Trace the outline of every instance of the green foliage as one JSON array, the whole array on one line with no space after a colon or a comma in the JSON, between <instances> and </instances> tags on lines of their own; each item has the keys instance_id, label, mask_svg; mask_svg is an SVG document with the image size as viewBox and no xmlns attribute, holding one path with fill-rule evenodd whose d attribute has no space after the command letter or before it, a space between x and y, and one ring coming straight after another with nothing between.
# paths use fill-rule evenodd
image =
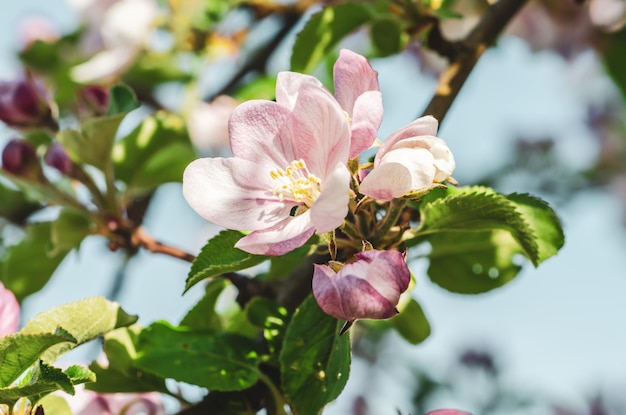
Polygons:
<instances>
[{"instance_id":1,"label":"green foliage","mask_svg":"<svg viewBox=\"0 0 626 415\"><path fill-rule=\"evenodd\" d=\"M139 335L137 346L137 358L135 362L139 368L146 372L207 388L211 390L227 391L242 390L250 387L257 382L260 373L258 367L259 359L253 342L245 337L230 333L202 331L192 331L185 327L175 327L166 322L157 322L144 329Z\"/></svg>"},{"instance_id":2,"label":"green foliage","mask_svg":"<svg viewBox=\"0 0 626 415\"><path fill-rule=\"evenodd\" d=\"M125 393L155 391L168 393L163 377L147 373L137 367L135 363L137 356L136 345L142 329L138 324L129 327L117 329L106 334L103 348L108 360L108 365L102 365L95 361L89 366L98 379L97 383L86 384L86 389L102 393L127 392Z\"/></svg>"},{"instance_id":3,"label":"green foliage","mask_svg":"<svg viewBox=\"0 0 626 415\"><path fill-rule=\"evenodd\" d=\"M52 395L47 395L39 401L39 405L45 409L46 413L57 415L73 415L70 407L66 400L60 396Z\"/></svg>"},{"instance_id":4,"label":"green foliage","mask_svg":"<svg viewBox=\"0 0 626 415\"><path fill-rule=\"evenodd\" d=\"M136 321L138 317L127 314L117 303L109 301L102 297L91 297L74 302L58 306L40 313L32 319L20 330L19 334L54 333L57 327L61 327L76 339L76 343L62 343L51 347L41 354L41 359L46 362L52 362L74 347L96 338L114 329L130 325Z\"/></svg>"},{"instance_id":5,"label":"green foliage","mask_svg":"<svg viewBox=\"0 0 626 415\"><path fill-rule=\"evenodd\" d=\"M188 327L194 330L220 330L223 325L220 317L215 310L216 303L220 295L229 283L224 279L216 279L211 281L206 285L205 294L200 300L185 316L180 322L180 326Z\"/></svg>"},{"instance_id":6,"label":"green foliage","mask_svg":"<svg viewBox=\"0 0 626 415\"><path fill-rule=\"evenodd\" d=\"M176 115L164 112L159 112L148 117L128 135L116 142L113 151L113 159L115 167L115 178L127 184L126 193L128 197L144 195L155 189L159 185L169 182L181 182L184 169L196 156L195 152L192 147L182 119Z\"/></svg>"},{"instance_id":7,"label":"green foliage","mask_svg":"<svg viewBox=\"0 0 626 415\"><path fill-rule=\"evenodd\" d=\"M334 46L347 35L367 22L370 17L370 10L365 6L358 3L347 2L326 7L321 11L312 16L298 35L294 44L291 59L291 71L308 73L313 71Z\"/></svg>"},{"instance_id":8,"label":"green foliage","mask_svg":"<svg viewBox=\"0 0 626 415\"><path fill-rule=\"evenodd\" d=\"M619 31L608 36L606 44L602 51L607 71L617 86L620 88L622 95L626 97L626 57L623 52L626 44L626 28L624 28Z\"/></svg>"},{"instance_id":9,"label":"green foliage","mask_svg":"<svg viewBox=\"0 0 626 415\"><path fill-rule=\"evenodd\" d=\"M421 343L429 337L431 332L431 327L420 305L415 299L411 299L402 309L399 314L389 320L390 323L399 334L408 342L415 345Z\"/></svg>"},{"instance_id":10,"label":"green foliage","mask_svg":"<svg viewBox=\"0 0 626 415\"><path fill-rule=\"evenodd\" d=\"M373 44L376 48L379 56L386 56L399 53L407 43L408 39L403 30L401 23L395 19L378 19L373 22L370 30L370 34Z\"/></svg>"},{"instance_id":11,"label":"green foliage","mask_svg":"<svg viewBox=\"0 0 626 415\"><path fill-rule=\"evenodd\" d=\"M324 406L339 396L348 379L350 368L350 344L348 335L339 335L343 323L327 315L320 309L313 297L309 296L295 312L286 332L283 346L279 357L281 368L282 384L284 392L291 403L300 415L318 415Z\"/></svg>"},{"instance_id":12,"label":"green foliage","mask_svg":"<svg viewBox=\"0 0 626 415\"><path fill-rule=\"evenodd\" d=\"M107 111L107 116L113 116L121 114L126 114L139 107L139 102L138 102L134 92L127 85L119 84L114 86L110 89L109 104Z\"/></svg>"},{"instance_id":13,"label":"green foliage","mask_svg":"<svg viewBox=\"0 0 626 415\"><path fill-rule=\"evenodd\" d=\"M0 207L0 216L14 223L19 224L23 223L28 216L41 208L41 204L29 198L22 192L8 187L0 180Z\"/></svg>"},{"instance_id":14,"label":"green foliage","mask_svg":"<svg viewBox=\"0 0 626 415\"><path fill-rule=\"evenodd\" d=\"M234 247L235 243L245 235L242 232L230 230L224 230L214 237L204 246L192 265L186 281L185 291L204 279L229 272L233 272L245 269L261 263L267 259L267 257L248 253Z\"/></svg>"},{"instance_id":15,"label":"green foliage","mask_svg":"<svg viewBox=\"0 0 626 415\"><path fill-rule=\"evenodd\" d=\"M52 245L52 249L51 254L66 252L79 247L83 239L91 233L91 218L87 217L85 213L70 208L66 208L61 211L56 221L52 222L50 238Z\"/></svg>"},{"instance_id":16,"label":"green foliage","mask_svg":"<svg viewBox=\"0 0 626 415\"><path fill-rule=\"evenodd\" d=\"M181 69L179 64L171 53L163 53L151 51L146 51L140 55L134 64L124 75L124 81L130 84L135 88L142 90L155 87L164 82L187 82L191 80L190 75Z\"/></svg>"},{"instance_id":17,"label":"green foliage","mask_svg":"<svg viewBox=\"0 0 626 415\"><path fill-rule=\"evenodd\" d=\"M278 357L284 340L285 332L288 326L290 316L286 308L279 305L275 302L266 298L256 297L247 304L245 312L250 323L263 330L263 335L267 343L270 361L278 365Z\"/></svg>"}]
</instances>

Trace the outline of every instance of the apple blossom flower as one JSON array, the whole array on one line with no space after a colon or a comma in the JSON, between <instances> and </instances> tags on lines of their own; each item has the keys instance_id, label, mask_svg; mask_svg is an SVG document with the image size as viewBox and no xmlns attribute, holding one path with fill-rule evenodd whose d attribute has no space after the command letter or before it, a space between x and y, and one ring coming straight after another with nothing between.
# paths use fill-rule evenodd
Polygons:
<instances>
[{"instance_id":1,"label":"apple blossom flower","mask_svg":"<svg viewBox=\"0 0 626 415\"><path fill-rule=\"evenodd\" d=\"M312 285L312 290L317 303L324 312L336 318L350 322L359 319L387 319L398 313L396 308L401 294L407 290L410 280L410 272L402 253L395 251L368 250L355 254L356 261L345 265L342 269L336 272L330 266L315 264Z\"/></svg>"},{"instance_id":2,"label":"apple blossom flower","mask_svg":"<svg viewBox=\"0 0 626 415\"><path fill-rule=\"evenodd\" d=\"M101 7L101 14L94 16L87 12L91 6L96 7L97 1L73 0L77 6L84 9L87 17L91 16L90 22L96 26L95 30L100 36L104 48L88 60L72 68L70 74L73 80L80 83L88 83L113 79L120 75L131 65L152 31L158 10L156 3L152 0L122 0L114 2L106 1Z\"/></svg>"},{"instance_id":3,"label":"apple blossom flower","mask_svg":"<svg viewBox=\"0 0 626 415\"><path fill-rule=\"evenodd\" d=\"M192 142L202 153L207 154L216 152L228 145L228 120L230 115L239 102L230 96L224 95L220 95L209 103L199 101L189 112L187 118L187 124L190 138Z\"/></svg>"},{"instance_id":4,"label":"apple blossom flower","mask_svg":"<svg viewBox=\"0 0 626 415\"><path fill-rule=\"evenodd\" d=\"M229 119L230 144L234 158L202 158L194 161L186 168L183 178L183 195L192 208L204 218L225 228L252 231L236 243L235 247L254 254L281 255L302 245L316 232L323 233L331 231L341 225L347 213L350 194L350 173L346 165L350 143L350 126L341 107L333 96L312 76L282 71L277 77L276 102L261 100L248 101L235 108Z\"/></svg>"},{"instance_id":5,"label":"apple blossom flower","mask_svg":"<svg viewBox=\"0 0 626 415\"><path fill-rule=\"evenodd\" d=\"M620 30L626 23L626 1L622 0L591 0L589 4L589 13L591 21L594 25L599 26L610 32Z\"/></svg>"},{"instance_id":6,"label":"apple blossom flower","mask_svg":"<svg viewBox=\"0 0 626 415\"><path fill-rule=\"evenodd\" d=\"M350 158L358 157L360 153L370 147L375 140L383 117L382 96L379 90L377 72L373 70L366 58L347 49L342 49L333 69L335 97L350 119L351 129Z\"/></svg>"},{"instance_id":7,"label":"apple blossom flower","mask_svg":"<svg viewBox=\"0 0 626 415\"><path fill-rule=\"evenodd\" d=\"M360 192L365 195L381 201L387 201L413 193L422 191L427 189L435 183L449 179L455 167L455 162L453 156L444 140L435 136L438 126L437 120L431 116L426 116L418 119L406 126L395 132L384 141L375 157L373 170L364 178L360 186Z\"/></svg>"},{"instance_id":8,"label":"apple blossom flower","mask_svg":"<svg viewBox=\"0 0 626 415\"><path fill-rule=\"evenodd\" d=\"M20 309L19 304L13 293L9 290L0 282L0 337L10 334L15 333L18 329Z\"/></svg>"}]
</instances>

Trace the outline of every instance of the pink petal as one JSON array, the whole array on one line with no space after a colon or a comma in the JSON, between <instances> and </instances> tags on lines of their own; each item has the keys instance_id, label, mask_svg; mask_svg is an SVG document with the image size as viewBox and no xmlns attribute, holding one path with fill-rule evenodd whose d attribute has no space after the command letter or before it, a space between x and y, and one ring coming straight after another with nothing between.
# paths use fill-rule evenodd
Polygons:
<instances>
[{"instance_id":1,"label":"pink petal","mask_svg":"<svg viewBox=\"0 0 626 415\"><path fill-rule=\"evenodd\" d=\"M300 215L294 217L288 216L279 223L270 228L253 232L238 241L235 245L235 247L252 254L263 255L277 256L285 254L301 246L314 234L315 230L311 223L310 210Z\"/></svg>"},{"instance_id":2,"label":"pink petal","mask_svg":"<svg viewBox=\"0 0 626 415\"><path fill-rule=\"evenodd\" d=\"M382 319L391 317L397 313L396 307L400 296L408 287L410 279L410 273L402 254L395 251L383 251L371 250L355 254L356 261L346 265L337 274L327 265L315 265L312 285L314 297L324 312L337 318L351 321L357 319Z\"/></svg>"},{"instance_id":3,"label":"pink petal","mask_svg":"<svg viewBox=\"0 0 626 415\"><path fill-rule=\"evenodd\" d=\"M350 158L358 157L361 152L371 147L376 138L383 117L382 94L378 91L368 91L359 96L355 103L352 117L350 151Z\"/></svg>"},{"instance_id":4,"label":"pink petal","mask_svg":"<svg viewBox=\"0 0 626 415\"><path fill-rule=\"evenodd\" d=\"M404 165L396 163L383 163L371 171L363 180L360 185L359 192L376 200L385 201L389 201L395 198L401 197L411 191L412 177L410 172Z\"/></svg>"},{"instance_id":5,"label":"pink petal","mask_svg":"<svg viewBox=\"0 0 626 415\"><path fill-rule=\"evenodd\" d=\"M339 57L334 66L334 76L335 97L343 109L353 118L353 109L359 96L368 91L379 91L378 74L372 68L367 59L358 54L346 49L341 49Z\"/></svg>"},{"instance_id":6,"label":"pink petal","mask_svg":"<svg viewBox=\"0 0 626 415\"><path fill-rule=\"evenodd\" d=\"M325 89L322 83L316 78L312 76L294 72L283 71L278 74L276 84L276 102L292 110L297 100L299 92L304 85L307 85L320 88Z\"/></svg>"},{"instance_id":7,"label":"pink petal","mask_svg":"<svg viewBox=\"0 0 626 415\"><path fill-rule=\"evenodd\" d=\"M350 196L350 172L344 164L339 163L322 184L321 193L310 209L311 220L315 227L317 232L322 233L328 232L334 230L342 224L348 212L348 207Z\"/></svg>"},{"instance_id":8,"label":"pink petal","mask_svg":"<svg viewBox=\"0 0 626 415\"><path fill-rule=\"evenodd\" d=\"M214 223L229 229L254 230L264 229L274 225L288 216L293 203L280 202L276 196L272 194L272 189L276 184L271 178L269 172L272 167L256 164L250 161L234 158L202 158L194 161L186 168L183 177L183 195L191 207L203 218Z\"/></svg>"},{"instance_id":9,"label":"pink petal","mask_svg":"<svg viewBox=\"0 0 626 415\"><path fill-rule=\"evenodd\" d=\"M4 287L0 281L0 337L14 333L18 330L20 312L20 308L16 298L12 292Z\"/></svg>"},{"instance_id":10,"label":"pink petal","mask_svg":"<svg viewBox=\"0 0 626 415\"><path fill-rule=\"evenodd\" d=\"M439 409L441 410L437 410L429 412L424 415L471 415L471 413L452 409Z\"/></svg>"},{"instance_id":11,"label":"pink petal","mask_svg":"<svg viewBox=\"0 0 626 415\"><path fill-rule=\"evenodd\" d=\"M388 152L382 160L380 165L374 169L374 171L384 164L401 164L408 170L411 175L411 191L417 191L427 188L433 184L436 172L435 161L433 154L429 150L421 148L404 148Z\"/></svg>"},{"instance_id":12,"label":"pink petal","mask_svg":"<svg viewBox=\"0 0 626 415\"><path fill-rule=\"evenodd\" d=\"M291 136L285 129L285 123L291 116L291 112L286 108L274 102L262 100L251 100L243 103L234 109L230 116L229 123L229 133L231 149L234 156L257 163L271 164L283 169L295 160L293 149L289 149Z\"/></svg>"},{"instance_id":13,"label":"pink petal","mask_svg":"<svg viewBox=\"0 0 626 415\"><path fill-rule=\"evenodd\" d=\"M431 116L425 116L419 118L406 126L396 131L385 140L381 146L375 158L375 165L380 162L379 160L389 151L397 145L400 140L402 140L413 137L426 136L435 136L437 132L438 124L437 120Z\"/></svg>"}]
</instances>

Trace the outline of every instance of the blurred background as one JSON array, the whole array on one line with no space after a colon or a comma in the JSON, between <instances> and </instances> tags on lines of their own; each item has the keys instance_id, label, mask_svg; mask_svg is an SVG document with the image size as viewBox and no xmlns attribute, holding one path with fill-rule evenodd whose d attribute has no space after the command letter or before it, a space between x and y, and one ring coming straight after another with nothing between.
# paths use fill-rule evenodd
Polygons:
<instances>
[{"instance_id":1,"label":"blurred background","mask_svg":"<svg viewBox=\"0 0 626 415\"><path fill-rule=\"evenodd\" d=\"M537 270L527 266L513 282L488 293L473 296L452 294L433 284L426 276L427 262L418 260L409 264L419 283L414 292L433 328L429 339L413 347L394 333L363 338L355 345L355 364L345 393L325 414L418 414L434 408L453 407L479 414L626 414L626 330L622 327L626 310L626 238L624 233L626 192L623 96L606 71L595 33L603 33L586 14L589 5L577 6L560 0L526 6L496 46L483 55L438 132L454 153L458 167L454 175L461 185L486 184L503 193L532 193L548 201L561 217L566 235L565 247ZM141 252L128 263L123 255L110 252L102 238L86 239L78 252L70 253L44 289L26 299L23 306L23 320L50 307L92 295L113 296L129 312L138 314L144 324L160 319L177 320L197 301L203 291L199 285L182 296L188 264L172 258ZM418 117L432 96L443 62L432 54L411 47L402 54L371 60L379 76L385 111L380 139ZM0 80L8 80L22 73L17 54L32 38L72 32L85 18L73 0L24 0L4 3L0 19ZM179 183L160 186L146 215L145 226L155 238L195 253L217 229L199 218L183 201ZM250 41L239 53L227 55L206 68L199 87L203 96L210 96L221 88L210 80L230 77L255 45ZM289 69L289 36L267 64L273 72ZM180 88L173 82L160 89L156 96L166 108L180 105ZM358 33L347 39L344 46L367 54L367 41ZM75 361L93 359L97 348L84 347L69 356ZM462 35L472 19L464 19L445 28L450 35ZM128 132L142 119L139 109L121 125ZM0 124L0 146L15 133ZM273 31L271 21L257 30L259 34Z\"/></svg>"}]
</instances>

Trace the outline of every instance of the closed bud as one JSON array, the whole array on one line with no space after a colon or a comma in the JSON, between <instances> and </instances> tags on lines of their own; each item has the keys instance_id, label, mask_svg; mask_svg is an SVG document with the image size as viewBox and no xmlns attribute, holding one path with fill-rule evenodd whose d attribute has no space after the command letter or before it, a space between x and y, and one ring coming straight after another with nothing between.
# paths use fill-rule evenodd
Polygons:
<instances>
[{"instance_id":1,"label":"closed bud","mask_svg":"<svg viewBox=\"0 0 626 415\"><path fill-rule=\"evenodd\" d=\"M5 147L2 153L2 169L8 173L16 176L36 178L41 169L36 153L34 145L27 141L19 139L12 139Z\"/></svg>"},{"instance_id":2,"label":"closed bud","mask_svg":"<svg viewBox=\"0 0 626 415\"><path fill-rule=\"evenodd\" d=\"M90 85L82 88L78 91L78 109L79 113L82 117L101 116L106 115L108 110L110 95L109 89L98 85Z\"/></svg>"},{"instance_id":3,"label":"closed bud","mask_svg":"<svg viewBox=\"0 0 626 415\"><path fill-rule=\"evenodd\" d=\"M72 161L69 157L65 149L62 145L58 143L53 143L48 149L45 156L45 160L46 164L58 170L65 175L71 175L74 165Z\"/></svg>"},{"instance_id":4,"label":"closed bud","mask_svg":"<svg viewBox=\"0 0 626 415\"><path fill-rule=\"evenodd\" d=\"M8 81L0 82L0 119L10 127L23 128L44 127L57 130L58 126L52 116L52 112L50 106L45 97L45 93L29 78L12 81Z\"/></svg>"}]
</instances>

